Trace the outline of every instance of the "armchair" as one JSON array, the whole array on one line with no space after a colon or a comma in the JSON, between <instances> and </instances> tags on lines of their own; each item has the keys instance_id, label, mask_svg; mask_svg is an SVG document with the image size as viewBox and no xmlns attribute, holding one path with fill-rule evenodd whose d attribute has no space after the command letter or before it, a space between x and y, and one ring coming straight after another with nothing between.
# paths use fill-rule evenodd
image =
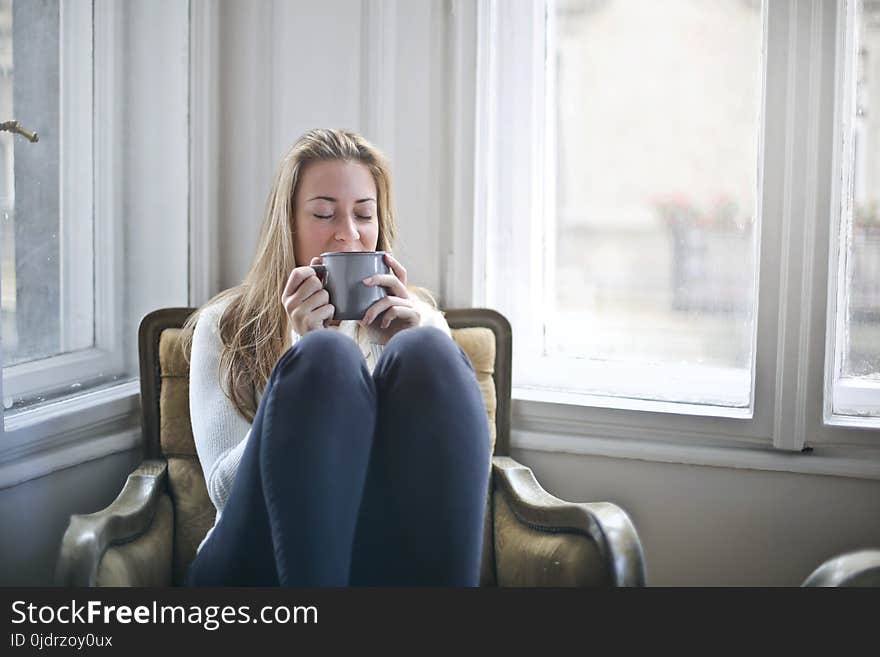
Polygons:
<instances>
[{"instance_id":1,"label":"armchair","mask_svg":"<svg viewBox=\"0 0 880 657\"><path fill-rule=\"evenodd\" d=\"M105 509L86 515L73 515L63 537L56 572L57 586L179 586L199 544L216 516L195 449L189 417L188 366L179 344L180 328L194 308L164 308L144 316L139 328L139 343L144 461L129 477L118 497ZM645 570L641 542L626 512L611 503L568 503L545 492L529 469L509 457L512 329L503 315L489 309L458 309L445 312L454 339L464 350L474 367L486 407L490 431L491 475L486 507L480 584L484 586L644 586Z\"/></svg>"},{"instance_id":2,"label":"armchair","mask_svg":"<svg viewBox=\"0 0 880 657\"><path fill-rule=\"evenodd\" d=\"M866 549L845 553L829 559L823 563L812 572L802 584L803 587L880 587L880 549Z\"/></svg>"}]
</instances>

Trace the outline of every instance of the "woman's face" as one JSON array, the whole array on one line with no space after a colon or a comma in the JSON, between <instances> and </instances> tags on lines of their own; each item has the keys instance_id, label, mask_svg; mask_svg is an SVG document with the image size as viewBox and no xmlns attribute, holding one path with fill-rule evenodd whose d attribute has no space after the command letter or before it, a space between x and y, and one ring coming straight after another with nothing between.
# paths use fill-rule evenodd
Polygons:
<instances>
[{"instance_id":1,"label":"woman's face","mask_svg":"<svg viewBox=\"0 0 880 657\"><path fill-rule=\"evenodd\" d=\"M343 251L375 251L378 243L379 227L377 212L377 192L375 182L369 169L359 162L332 160L311 162L302 169L295 200L294 237L295 256L297 266L309 265L312 258L324 252Z\"/></svg>"}]
</instances>

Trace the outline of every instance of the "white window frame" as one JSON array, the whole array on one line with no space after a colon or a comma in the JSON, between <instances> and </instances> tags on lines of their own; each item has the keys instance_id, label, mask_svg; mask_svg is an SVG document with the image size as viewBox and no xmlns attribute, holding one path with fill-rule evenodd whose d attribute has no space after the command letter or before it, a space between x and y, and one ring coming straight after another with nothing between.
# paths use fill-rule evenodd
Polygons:
<instances>
[{"instance_id":1,"label":"white window frame","mask_svg":"<svg viewBox=\"0 0 880 657\"><path fill-rule=\"evenodd\" d=\"M770 1L765 8L763 106L760 143L759 216L777 219L760 221L760 237L753 404L746 417L731 417L730 409L719 409L711 416L696 415L689 405L570 395L513 387L513 446L645 458L653 449L659 459L787 470L880 477L880 460L872 450L873 461L845 457L848 449L876 448L878 434L826 423L822 409L829 271L817 254L828 254L832 146L827 136L833 121L835 80L834 42L837 7L833 2L802 3L795 0ZM498 126L491 120L499 71L494 55L494 40L510 26L498 26L498 0L480 0L473 9L456 2L453 8L454 57L452 69L453 107L473 108L473 115L463 111L453 122L454 217L473 217L473 225L456 218L447 258L447 299L453 306L486 305L486 268L492 268L490 219L507 188L499 190L497 151ZM527 86L524 98L534 98L535 81L520 73L519 80ZM524 49L535 48L534 34L517 36ZM528 165L509 158L502 161L505 172ZM824 460L804 461L799 452L822 453ZM516 317L510 317L515 334L528 331ZM544 201L531 199L532 218ZM472 149L468 147L468 134L474 134ZM476 71L469 70L468 60L476 62Z\"/></svg>"},{"instance_id":2,"label":"white window frame","mask_svg":"<svg viewBox=\"0 0 880 657\"><path fill-rule=\"evenodd\" d=\"M97 158L93 157L93 125L103 126L94 148L107 147L100 138L112 129L112 90L95 100L94 110L92 77L93 5L92 0L61 0L59 26L61 131L60 136L59 241L61 280L60 290L61 338L59 355L10 366L3 370L5 398L33 395L122 370L121 335L114 321L121 301L122 285L107 254L118 253L119 236L112 207L101 203L102 187L111 187L113 161L100 151ZM26 410L10 415L7 409L4 426L10 432L30 422ZM94 41L95 56L112 63L112 43L100 38ZM104 4L94 12L94 18L112 25L113 4ZM74 309L89 308L80 321L74 321ZM95 258L85 263L74 254L93 253ZM85 341L94 343L92 348L74 349Z\"/></svg>"},{"instance_id":3,"label":"white window frame","mask_svg":"<svg viewBox=\"0 0 880 657\"><path fill-rule=\"evenodd\" d=\"M93 149L93 186L89 181L85 196L75 197L82 180L62 174L62 208L78 207L84 213L93 194L95 268L79 278L62 278L63 303L73 304L85 297L83 286L88 278L88 296L94 277L94 347L23 365L13 374L40 390L40 381L54 388L60 382L103 372L116 375L131 366L123 352L124 302L126 269L122 213L133 213L141 221L149 217L140 208L127 208L118 175L132 164L120 131L128 129L119 97L133 71L123 71L122 52L128 55L126 6L113 0L68 0L66 25L72 25L74 11L81 9L77 20L84 20L82 5L86 5L95 29L86 37L94 42L94 87L89 70L88 91L74 83L63 87L63 111L72 107L91 113L86 123L82 116L64 114L62 130L77 148ZM133 379L9 414L5 411L0 429L0 487L12 485L85 460L131 449L140 442L140 382L135 371ZM212 173L217 165L211 151L217 121L203 126L198 119L215 111L216 75L212 75L202 89L211 93L186 109L195 109L198 115L189 121L199 126L189 142L188 178L175 182L187 190L194 186L198 192L189 195L189 212L196 214L187 231L189 237L208 234L213 221ZM216 65L217 9L215 3L199 2L187 7L190 48L197 53L190 56L189 67L177 81L204 80L203 72L211 72ZM181 282L190 300L208 296L216 263L209 247L215 240L199 246L189 258L190 278ZM151 147L159 154L166 144L181 143L179 125L158 134ZM89 238L61 232L64 246L87 248ZM137 130L156 129L141 115L136 118ZM73 126L87 126L89 135L72 133ZM0 387L0 399L11 392ZM74 45L62 39L62 47ZM169 193L180 194L180 186Z\"/></svg>"},{"instance_id":4,"label":"white window frame","mask_svg":"<svg viewBox=\"0 0 880 657\"><path fill-rule=\"evenodd\" d=\"M847 237L844 229L853 211L850 197L847 193L854 176L854 160L851 119L856 92L855 67L854 55L857 48L858 1L842 0L838 3L836 45L837 61L842 62L836 72L836 77L832 202L832 243L829 252L829 270L832 274L829 281L824 403L823 408L825 425L871 428L880 428L880 381L843 376L845 321L843 302L845 295L847 252ZM858 416L859 412L870 413L874 417ZM864 159L865 153L863 149L859 159Z\"/></svg>"}]
</instances>

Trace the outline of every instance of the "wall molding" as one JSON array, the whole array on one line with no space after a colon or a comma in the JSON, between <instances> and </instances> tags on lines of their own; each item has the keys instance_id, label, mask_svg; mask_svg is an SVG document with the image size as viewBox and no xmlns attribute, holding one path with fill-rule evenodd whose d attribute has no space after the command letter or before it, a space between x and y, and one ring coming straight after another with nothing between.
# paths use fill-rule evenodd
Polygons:
<instances>
[{"instance_id":1,"label":"wall molding","mask_svg":"<svg viewBox=\"0 0 880 657\"><path fill-rule=\"evenodd\" d=\"M361 43L362 50L361 67L361 129L365 137L373 143L379 145L393 163L395 159L395 127L397 64L397 9L395 0L362 0Z\"/></svg>"},{"instance_id":2,"label":"wall molding","mask_svg":"<svg viewBox=\"0 0 880 657\"><path fill-rule=\"evenodd\" d=\"M203 0L190 0L189 85L189 265L189 302L191 306L201 306L219 291L217 222L219 111L219 3Z\"/></svg>"},{"instance_id":3,"label":"wall molding","mask_svg":"<svg viewBox=\"0 0 880 657\"><path fill-rule=\"evenodd\" d=\"M53 449L37 451L17 460L0 464L0 490L18 485L50 474L54 472L114 454L140 448L142 432L139 426L88 437L79 434L69 438L61 445Z\"/></svg>"},{"instance_id":4,"label":"wall molding","mask_svg":"<svg viewBox=\"0 0 880 657\"><path fill-rule=\"evenodd\" d=\"M140 382L136 379L126 383L99 390L88 392L40 407L23 411L5 420L5 429L0 457L0 465L33 457L36 454L56 449L69 443L82 440L140 422Z\"/></svg>"},{"instance_id":5,"label":"wall molding","mask_svg":"<svg viewBox=\"0 0 880 657\"><path fill-rule=\"evenodd\" d=\"M485 2L466 3L453 0L448 7L451 17L451 33L449 95L451 157L450 162L452 177L451 231L444 258L443 296L447 307L470 307L484 304L484 286L474 262L475 235L485 235L485 217L480 214L481 207L476 204L485 202L484 193L478 199L475 195L485 177L481 175L481 181L476 181L475 176L480 170L475 159L483 156L482 150L485 146L485 126L477 126L477 104L487 100L479 90L485 88L479 86L487 81L489 58L479 35L488 27L488 14Z\"/></svg>"}]
</instances>

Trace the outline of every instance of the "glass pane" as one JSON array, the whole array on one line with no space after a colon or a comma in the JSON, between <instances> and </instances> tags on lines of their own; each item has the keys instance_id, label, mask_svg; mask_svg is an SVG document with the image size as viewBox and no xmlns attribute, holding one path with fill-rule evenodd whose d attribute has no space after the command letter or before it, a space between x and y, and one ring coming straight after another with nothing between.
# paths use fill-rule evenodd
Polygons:
<instances>
[{"instance_id":1,"label":"glass pane","mask_svg":"<svg viewBox=\"0 0 880 657\"><path fill-rule=\"evenodd\" d=\"M853 143L852 206L853 210L849 218L851 239L848 243L845 346L842 372L843 376L880 379L880 8L875 2L863 3L857 25L859 50L855 59L857 72Z\"/></svg>"},{"instance_id":2,"label":"glass pane","mask_svg":"<svg viewBox=\"0 0 880 657\"><path fill-rule=\"evenodd\" d=\"M3 60L2 92L0 98L0 121L16 119L26 128L38 134L40 140L34 143L23 137L3 131L4 166L2 196L2 321L3 363L7 366L48 357L60 353L61 323L58 310L60 277L59 230L59 0L13 3L6 0L0 6L0 23L3 27L0 44Z\"/></svg>"},{"instance_id":3,"label":"glass pane","mask_svg":"<svg viewBox=\"0 0 880 657\"><path fill-rule=\"evenodd\" d=\"M547 352L608 363L653 364L716 370L728 389L701 396L683 395L678 401L743 406L750 404L755 279L757 167L761 88L763 22L761 0L675 0L557 0L556 5L557 168L556 221L555 314L547 329ZM668 399L676 393L666 389L655 397Z\"/></svg>"}]
</instances>

